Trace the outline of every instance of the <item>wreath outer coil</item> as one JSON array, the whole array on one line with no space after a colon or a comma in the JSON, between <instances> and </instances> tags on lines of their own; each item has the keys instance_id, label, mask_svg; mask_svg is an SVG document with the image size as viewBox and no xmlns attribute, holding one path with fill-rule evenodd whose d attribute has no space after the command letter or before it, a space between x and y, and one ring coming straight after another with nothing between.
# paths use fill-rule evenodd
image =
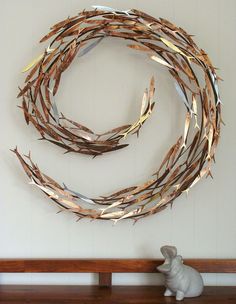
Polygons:
<instances>
[{"instance_id":1,"label":"wreath outer coil","mask_svg":"<svg viewBox=\"0 0 236 304\"><path fill-rule=\"evenodd\" d=\"M94 6L94 10L84 11L73 17L68 18L52 26L51 30L40 42L51 40L45 51L28 65L22 72L29 72L25 80L25 86L21 88L18 97L22 97L22 103L20 107L23 111L27 124L31 123L41 135L41 139L46 140L62 148L67 152L73 152L91 155L95 157L128 146L121 142L130 134L137 134L152 112L155 103L153 99L155 90L154 77L151 78L149 89L145 90L142 101L140 115L134 123L118 127L102 134L98 134L87 127L66 117L57 110L55 99L63 73L70 65L76 57L81 57L90 51L104 39L108 37L113 37L130 41L129 48L141 52L158 64L164 65L172 76L178 93L186 110L186 116L183 133L170 148L167 152L158 170L153 174L152 178L140 185L132 186L110 194L96 198L88 197L68 188L65 184L59 185L55 180L43 173L31 158L30 154L26 156L21 155L15 147L13 151L17 156L25 172L30 179L30 183L36 186L58 205L61 210L67 210L75 214L78 219L86 218L119 221L123 219L131 219L135 221L152 214L159 212L184 192L188 192L198 181L204 177L212 176L210 169L219 139L222 120L221 115L221 103L218 84L219 77L206 52L197 46L190 35L183 29L162 18L157 19L141 11L134 9L123 11L101 6Z\"/></svg>"}]
</instances>

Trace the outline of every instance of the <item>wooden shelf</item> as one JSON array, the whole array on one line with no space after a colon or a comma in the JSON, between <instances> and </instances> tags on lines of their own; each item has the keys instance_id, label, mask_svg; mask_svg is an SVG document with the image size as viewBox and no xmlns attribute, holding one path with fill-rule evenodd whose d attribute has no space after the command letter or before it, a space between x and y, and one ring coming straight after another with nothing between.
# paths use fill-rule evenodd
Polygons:
<instances>
[{"instance_id":1,"label":"wooden shelf","mask_svg":"<svg viewBox=\"0 0 236 304\"><path fill-rule=\"evenodd\" d=\"M57 286L11 285L2 285L0 288L0 303L9 304L18 304L22 303L39 304L49 304L53 303L58 304L73 304L78 303L89 304L93 303L100 304L150 304L178 303L191 304L236 304L236 287L205 287L204 293L201 297L190 299L186 299L182 302L175 301L174 297L164 297L163 294L164 288L159 286L113 286L110 288L95 286Z\"/></svg>"},{"instance_id":2,"label":"wooden shelf","mask_svg":"<svg viewBox=\"0 0 236 304\"><path fill-rule=\"evenodd\" d=\"M99 280L99 286L68 286L62 285L58 286L30 285L0 285L0 304L19 304L23 303L32 304L73 304L77 303L88 304L150 304L181 303L177 301L172 297L163 297L164 287L158 286L112 286L112 273L157 273L156 267L164 261L160 259L57 259L0 259L0 273L97 273ZM205 287L203 295L201 297L190 299L185 299L182 303L187 304L236 304L236 287ZM236 259L185 259L186 264L195 268L202 273L236 273Z\"/></svg>"}]
</instances>

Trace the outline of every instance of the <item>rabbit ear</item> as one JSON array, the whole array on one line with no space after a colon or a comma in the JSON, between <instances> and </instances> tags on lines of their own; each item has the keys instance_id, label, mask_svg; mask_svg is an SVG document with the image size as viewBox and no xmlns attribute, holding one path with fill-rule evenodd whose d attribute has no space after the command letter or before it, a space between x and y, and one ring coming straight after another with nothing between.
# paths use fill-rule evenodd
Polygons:
<instances>
[{"instance_id":1,"label":"rabbit ear","mask_svg":"<svg viewBox=\"0 0 236 304\"><path fill-rule=\"evenodd\" d=\"M165 258L170 259L176 257L177 253L177 251L176 247L172 246L165 246L161 247L161 252Z\"/></svg>"}]
</instances>

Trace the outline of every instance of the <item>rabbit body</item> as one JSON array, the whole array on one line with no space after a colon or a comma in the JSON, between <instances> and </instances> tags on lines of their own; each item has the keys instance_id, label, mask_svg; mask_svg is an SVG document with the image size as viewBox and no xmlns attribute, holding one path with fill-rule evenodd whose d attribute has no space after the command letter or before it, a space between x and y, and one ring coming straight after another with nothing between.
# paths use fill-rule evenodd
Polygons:
<instances>
[{"instance_id":1,"label":"rabbit body","mask_svg":"<svg viewBox=\"0 0 236 304\"><path fill-rule=\"evenodd\" d=\"M165 282L166 290L164 296L176 296L176 300L183 300L184 297L195 297L200 296L202 292L204 287L202 278L199 272L193 268L189 266L183 264L182 256L177 255L177 251L175 247L169 246L163 246L161 250L165 258L165 263L156 268L165 275Z\"/></svg>"},{"instance_id":2,"label":"rabbit body","mask_svg":"<svg viewBox=\"0 0 236 304\"><path fill-rule=\"evenodd\" d=\"M200 296L203 290L203 281L201 275L194 269L193 268L186 265L181 265L181 267L174 273L166 274L165 282L165 286L174 293L177 293L177 291L181 291L184 295L184 297L195 297Z\"/></svg>"}]
</instances>

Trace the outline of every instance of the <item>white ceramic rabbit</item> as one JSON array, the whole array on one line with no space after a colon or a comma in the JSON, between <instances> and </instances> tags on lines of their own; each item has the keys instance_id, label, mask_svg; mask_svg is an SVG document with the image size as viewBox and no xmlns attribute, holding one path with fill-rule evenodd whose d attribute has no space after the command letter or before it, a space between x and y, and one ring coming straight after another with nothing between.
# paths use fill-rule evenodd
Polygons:
<instances>
[{"instance_id":1,"label":"white ceramic rabbit","mask_svg":"<svg viewBox=\"0 0 236 304\"><path fill-rule=\"evenodd\" d=\"M165 275L165 285L166 289L164 295L165 296L176 296L176 300L182 300L186 297L195 297L200 296L202 292L204 287L202 278L199 272L189 266L183 264L182 256L177 255L177 251L176 247L172 246L161 246L161 252L165 258L165 262L161 265L157 267L157 270Z\"/></svg>"}]
</instances>

